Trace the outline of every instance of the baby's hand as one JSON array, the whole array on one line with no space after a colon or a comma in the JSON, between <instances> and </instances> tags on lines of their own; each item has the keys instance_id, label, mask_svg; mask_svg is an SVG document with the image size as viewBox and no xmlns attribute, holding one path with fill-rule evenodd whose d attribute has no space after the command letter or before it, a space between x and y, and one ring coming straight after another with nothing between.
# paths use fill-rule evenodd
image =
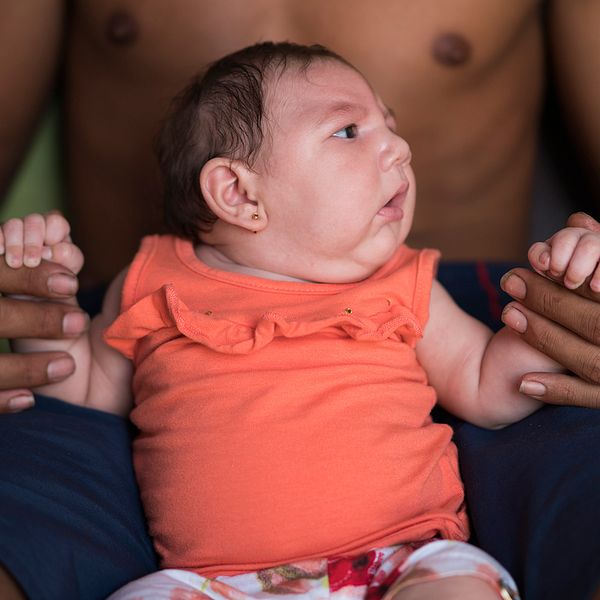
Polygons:
<instances>
[{"instance_id":1,"label":"baby's hand","mask_svg":"<svg viewBox=\"0 0 600 600\"><path fill-rule=\"evenodd\" d=\"M592 276L589 283L591 289L595 292L600 292L600 268L598 264L600 257L600 233L596 233L584 228L568 227L559 231L545 242L534 243L529 249L528 256L530 263L535 270L543 274L548 273L554 278L563 278L563 283L568 290L578 288L588 277Z\"/></svg>"},{"instance_id":2,"label":"baby's hand","mask_svg":"<svg viewBox=\"0 0 600 600\"><path fill-rule=\"evenodd\" d=\"M39 265L42 259L54 262L66 267L77 274L83 265L83 254L76 245L71 242L70 233L70 226L66 219L58 213L50 213L45 215L37 214L31 214L23 218L13 218L0 225L0 256L4 255L7 265L15 269L24 266L33 268Z\"/></svg>"}]
</instances>

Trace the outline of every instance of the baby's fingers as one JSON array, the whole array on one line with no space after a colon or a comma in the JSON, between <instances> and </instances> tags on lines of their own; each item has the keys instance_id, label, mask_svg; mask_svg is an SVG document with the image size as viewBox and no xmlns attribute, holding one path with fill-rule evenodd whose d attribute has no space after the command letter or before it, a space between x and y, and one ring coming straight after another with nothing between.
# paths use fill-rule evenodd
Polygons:
<instances>
[{"instance_id":1,"label":"baby's fingers","mask_svg":"<svg viewBox=\"0 0 600 600\"><path fill-rule=\"evenodd\" d=\"M53 246L64 241L70 241L70 226L67 220L58 212L52 212L45 215L46 229L44 243L48 246Z\"/></svg>"},{"instance_id":2,"label":"baby's fingers","mask_svg":"<svg viewBox=\"0 0 600 600\"><path fill-rule=\"evenodd\" d=\"M14 218L5 222L1 227L3 239L2 240L4 254L7 265L12 268L20 268L23 264L23 220Z\"/></svg>"},{"instance_id":3,"label":"baby's fingers","mask_svg":"<svg viewBox=\"0 0 600 600\"><path fill-rule=\"evenodd\" d=\"M589 231L576 228L566 228L553 235L550 241L551 247L549 273L555 277L561 277L565 275L575 251L580 241Z\"/></svg>"},{"instance_id":4,"label":"baby's fingers","mask_svg":"<svg viewBox=\"0 0 600 600\"><path fill-rule=\"evenodd\" d=\"M42 257L41 255L44 242L45 232L46 228L44 218L41 214L32 214L27 216L23 220L23 264L28 267L35 267L39 265Z\"/></svg>"},{"instance_id":5,"label":"baby's fingers","mask_svg":"<svg viewBox=\"0 0 600 600\"><path fill-rule=\"evenodd\" d=\"M574 251L565 273L564 282L565 287L571 289L575 289L581 285L589 275L594 275L590 281L590 287L595 291L600 290L600 273L596 273L600 256L600 239L597 234L590 233L582 235Z\"/></svg>"},{"instance_id":6,"label":"baby's fingers","mask_svg":"<svg viewBox=\"0 0 600 600\"><path fill-rule=\"evenodd\" d=\"M81 251L76 245L71 242L62 242L56 244L51 248L45 247L43 251L43 258L59 264L66 267L74 273L77 274L82 268L84 261L83 253Z\"/></svg>"},{"instance_id":7,"label":"baby's fingers","mask_svg":"<svg viewBox=\"0 0 600 600\"><path fill-rule=\"evenodd\" d=\"M551 249L550 245L545 242L535 242L530 248L528 252L528 259L533 269L542 274L544 274L550 268L550 255Z\"/></svg>"}]
</instances>

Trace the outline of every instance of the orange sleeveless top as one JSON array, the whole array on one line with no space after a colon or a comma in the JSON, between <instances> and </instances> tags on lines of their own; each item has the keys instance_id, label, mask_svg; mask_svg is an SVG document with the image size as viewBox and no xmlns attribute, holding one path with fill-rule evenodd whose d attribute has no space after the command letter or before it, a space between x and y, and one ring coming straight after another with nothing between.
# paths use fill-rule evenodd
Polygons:
<instances>
[{"instance_id":1,"label":"orange sleeveless top","mask_svg":"<svg viewBox=\"0 0 600 600\"><path fill-rule=\"evenodd\" d=\"M195 255L192 243L170 236L145 237L129 271L123 290L122 313L105 334L107 342L133 360L135 406L130 417L140 432L134 443L134 462L150 530L163 567L189 569L208 576L235 574L306 559L359 553L375 547L439 536L462 540L468 536L456 451L449 426L433 423L429 415L436 397L413 351L427 321L430 293L438 252L401 247L393 259L365 281L351 284L320 284L275 281L208 268Z\"/></svg>"}]
</instances>

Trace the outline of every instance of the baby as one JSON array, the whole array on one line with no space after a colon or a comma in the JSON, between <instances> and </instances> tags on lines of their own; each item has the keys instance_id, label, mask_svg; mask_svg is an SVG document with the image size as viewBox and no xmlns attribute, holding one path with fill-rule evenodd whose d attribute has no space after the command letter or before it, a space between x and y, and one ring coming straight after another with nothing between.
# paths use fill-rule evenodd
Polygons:
<instances>
[{"instance_id":1,"label":"baby","mask_svg":"<svg viewBox=\"0 0 600 600\"><path fill-rule=\"evenodd\" d=\"M457 307L435 278L438 252L406 247L416 199L409 145L396 133L394 117L362 75L342 58L320 46L262 43L222 58L189 85L179 97L159 139L159 156L166 179L166 216L174 235L146 237L130 266L110 285L101 314L93 320L89 334L71 342L30 340L19 343L19 350L66 349L76 358L77 372L68 381L39 389L62 400L129 416L140 432L134 443L134 461L147 518L163 570L128 585L113 598L247 598L286 593L315 598L518 598L512 578L494 559L466 543L468 529L455 448L449 426L433 423L429 414L436 401L457 416L483 427L498 428L523 419L541 404L519 393L519 380L525 372L561 369L506 328L495 335ZM82 254L70 240L68 223L58 214L9 221L1 227L0 248L10 266L36 266L42 258L59 262L77 272L82 267ZM571 227L529 250L534 269L560 275L574 288L592 274L591 287L599 289L600 236Z\"/></svg>"}]
</instances>

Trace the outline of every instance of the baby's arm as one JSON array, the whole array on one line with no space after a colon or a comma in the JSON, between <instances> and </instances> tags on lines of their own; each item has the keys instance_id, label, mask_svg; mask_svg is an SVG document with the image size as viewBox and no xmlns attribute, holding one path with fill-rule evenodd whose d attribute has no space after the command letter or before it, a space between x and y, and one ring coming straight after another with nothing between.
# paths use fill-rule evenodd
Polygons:
<instances>
[{"instance_id":1,"label":"baby's arm","mask_svg":"<svg viewBox=\"0 0 600 600\"><path fill-rule=\"evenodd\" d=\"M68 402L126 415L131 405L130 383L131 369L130 362L105 344L102 338L102 330L115 319L119 312L120 292L125 275L125 271L111 285L104 301L102 313L92 321L89 331L75 339L48 340L38 339L15 340L12 345L17 352L63 350L71 354L76 364L76 372L64 381L39 387L34 391L56 397ZM30 215L22 219L11 219L0 226L0 253L11 268L36 267L42 259L51 260L65 266L77 274L83 265L83 254L71 241L69 235L70 228L68 222L58 213L45 215ZM76 304L75 298L65 302Z\"/></svg>"},{"instance_id":2,"label":"baby's arm","mask_svg":"<svg viewBox=\"0 0 600 600\"><path fill-rule=\"evenodd\" d=\"M488 428L499 428L522 419L539 408L542 404L518 392L521 378L527 372L556 371L562 369L559 365L527 344L509 328L504 328L494 335L488 327L467 314L457 306L439 282L434 281L430 304L430 318L426 326L424 336L416 348L418 358L428 374L429 382L436 390L440 404L454 414L474 424Z\"/></svg>"},{"instance_id":3,"label":"baby's arm","mask_svg":"<svg viewBox=\"0 0 600 600\"><path fill-rule=\"evenodd\" d=\"M429 374L431 384L437 389L440 402L452 412L471 422L487 427L498 427L519 420L537 408L541 404L518 392L522 376L527 372L556 371L564 370L561 366L532 348L507 327L494 335L484 326L461 311L439 284L435 283L432 293L430 312L431 317L426 329L424 338L417 348L418 355ZM564 278L565 286L573 289L580 286L589 277L589 284L593 291L600 291L600 234L584 229L571 227L559 231L547 241L534 244L529 251L530 262L537 271Z\"/></svg>"}]
</instances>

